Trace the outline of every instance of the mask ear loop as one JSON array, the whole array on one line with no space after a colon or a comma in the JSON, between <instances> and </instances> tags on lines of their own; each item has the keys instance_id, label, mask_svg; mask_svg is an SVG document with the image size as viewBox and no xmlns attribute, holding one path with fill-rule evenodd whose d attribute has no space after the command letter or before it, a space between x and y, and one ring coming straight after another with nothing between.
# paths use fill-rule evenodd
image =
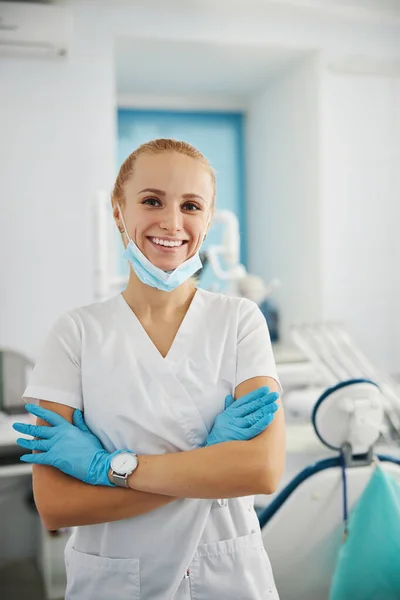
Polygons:
<instances>
[{"instance_id":1,"label":"mask ear loop","mask_svg":"<svg viewBox=\"0 0 400 600\"><path fill-rule=\"evenodd\" d=\"M117 204L119 211L119 215L123 225L124 229L123 228L122 232L120 228L118 228L121 234L125 233L130 243L131 239L128 234L122 211L120 206L118 202Z\"/></svg>"},{"instance_id":2,"label":"mask ear loop","mask_svg":"<svg viewBox=\"0 0 400 600\"><path fill-rule=\"evenodd\" d=\"M211 219L211 214L208 219L206 227L206 231L203 238L203 242L202 243L204 242L207 237L210 223Z\"/></svg>"}]
</instances>

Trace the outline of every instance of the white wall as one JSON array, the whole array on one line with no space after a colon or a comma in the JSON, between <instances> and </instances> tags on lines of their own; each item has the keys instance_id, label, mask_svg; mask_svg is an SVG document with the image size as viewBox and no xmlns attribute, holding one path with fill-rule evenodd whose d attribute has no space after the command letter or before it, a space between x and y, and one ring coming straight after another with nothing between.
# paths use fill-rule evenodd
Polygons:
<instances>
[{"instance_id":1,"label":"white wall","mask_svg":"<svg viewBox=\"0 0 400 600\"><path fill-rule=\"evenodd\" d=\"M31 356L35 355L46 331L57 316L73 306L92 301L92 257L90 199L97 188L110 187L115 171L115 117L113 57L111 39L95 29L87 14L76 10L74 36L71 46L71 55L66 61L31 59L0 59L0 179L1 201L0 240L0 346L19 349Z\"/></svg>"},{"instance_id":2,"label":"white wall","mask_svg":"<svg viewBox=\"0 0 400 600\"><path fill-rule=\"evenodd\" d=\"M326 74L324 85L323 112L324 139L323 158L323 235L324 278L323 293L324 318L345 320L358 342L376 362L395 372L400 372L399 319L400 293L400 237L398 233L400 216L400 78L371 75L354 77L344 74Z\"/></svg>"},{"instance_id":3,"label":"white wall","mask_svg":"<svg viewBox=\"0 0 400 600\"><path fill-rule=\"evenodd\" d=\"M268 280L275 276L282 280L282 288L274 295L282 314L282 335L287 343L291 323L324 320L343 320L358 344L373 361L392 372L400 372L400 320L397 315L400 304L400 239L398 233L400 210L400 80L390 70L368 75L357 73L332 73L328 67L334 59L322 53L320 57L312 57L269 83L266 90L253 101L249 111L247 136L248 156L248 231L250 268ZM374 64L363 60L362 67L374 73Z\"/></svg>"},{"instance_id":4,"label":"white wall","mask_svg":"<svg viewBox=\"0 0 400 600\"><path fill-rule=\"evenodd\" d=\"M320 66L318 56L313 57L277 77L251 105L248 115L247 144L247 181L249 260L250 270L260 275L267 281L277 276L283 285L275 295L281 313L283 338L288 339L288 330L291 323L320 319L322 312L320 247L321 243L320 220L321 205L319 192L320 146L319 140Z\"/></svg>"},{"instance_id":5,"label":"white wall","mask_svg":"<svg viewBox=\"0 0 400 600\"><path fill-rule=\"evenodd\" d=\"M95 190L111 186L115 173L115 107L113 41L115 35L132 35L155 38L211 40L239 44L258 44L261 50L266 46L319 50L337 57L349 53L383 56L398 54L398 25L372 23L355 25L343 20L302 14L283 6L238 8L227 13L220 5L194 2L144 3L81 0L70 3L74 19L74 32L70 55L64 62L0 59L0 185L1 195L0 248L0 346L11 346L34 356L46 331L57 315L70 307L93 300L91 228L92 221L90 201ZM284 279L281 294L287 312L284 316L285 328L292 317L310 318L320 315L334 286L334 280L318 288L322 269L313 253L320 244L318 229L319 150L321 123L318 108L318 67L312 60L294 72L284 76L255 100L251 110L249 128L255 136L248 146L255 164L248 179L251 187L253 178L269 196L282 199L268 218L283 226L280 240L268 241L254 207L260 206L260 200L249 194L250 221L253 226L249 236L251 263L257 271L275 276L278 266ZM350 101L349 114L356 111L360 100L324 79L326 105ZM291 167L291 177L278 181L276 168L284 169L285 162ZM289 197L300 198L290 211L299 221L288 226ZM296 240L296 253L291 250L291 238L298 235L299 223L306 229L302 238ZM271 146L275 143L281 160L275 169ZM283 138L276 125L290 125L294 133L291 137L287 127ZM273 135L266 135L265 148L259 132L272 128ZM272 180L266 184L264 168L268 170ZM309 265L305 272L299 272L300 263ZM283 243L281 255L275 251L278 243ZM276 124L268 116L274 110ZM289 259L295 257L297 261L291 268ZM387 83L376 82L380 91ZM332 150L332 159L336 159L339 153ZM398 267L392 259L391 272ZM301 290L301 304L295 294ZM263 151L268 160L260 160Z\"/></svg>"}]
</instances>

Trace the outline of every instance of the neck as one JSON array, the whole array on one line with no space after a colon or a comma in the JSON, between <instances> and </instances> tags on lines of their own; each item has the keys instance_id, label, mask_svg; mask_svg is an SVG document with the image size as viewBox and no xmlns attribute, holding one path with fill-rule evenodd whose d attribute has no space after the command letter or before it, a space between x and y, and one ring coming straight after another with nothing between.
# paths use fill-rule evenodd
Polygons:
<instances>
[{"instance_id":1,"label":"neck","mask_svg":"<svg viewBox=\"0 0 400 600\"><path fill-rule=\"evenodd\" d=\"M193 279L190 279L171 292L162 291L144 284L140 280L131 268L128 285L122 294L125 300L137 316L144 320L150 320L154 318L166 318L176 316L177 312L186 311L192 300L195 294L196 290Z\"/></svg>"}]
</instances>

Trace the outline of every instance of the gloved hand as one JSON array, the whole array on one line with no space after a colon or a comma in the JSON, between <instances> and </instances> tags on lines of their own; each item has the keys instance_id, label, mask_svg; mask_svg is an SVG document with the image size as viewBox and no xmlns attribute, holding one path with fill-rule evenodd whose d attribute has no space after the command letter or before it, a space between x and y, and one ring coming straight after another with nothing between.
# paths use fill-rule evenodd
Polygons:
<instances>
[{"instance_id":1,"label":"gloved hand","mask_svg":"<svg viewBox=\"0 0 400 600\"><path fill-rule=\"evenodd\" d=\"M275 413L278 408L276 401L279 397L279 393L270 391L269 387L264 386L242 397L237 401L229 394L225 400L225 410L217 416L213 427L206 440L205 446L209 446L214 444L228 441L247 440L251 439L265 430L268 425L272 422Z\"/></svg>"},{"instance_id":2,"label":"gloved hand","mask_svg":"<svg viewBox=\"0 0 400 600\"><path fill-rule=\"evenodd\" d=\"M111 454L105 450L96 436L86 427L81 410L75 410L73 414L73 425L55 412L29 403L24 407L30 413L45 420L52 427L18 423L14 423L13 427L17 432L41 438L37 440L30 440L23 438L17 438L17 445L30 450L37 450L41 452L37 454L24 454L19 460L29 463L48 465L52 466L75 478L92 485L115 486L109 481L108 474L112 457L123 451L121 449Z\"/></svg>"}]
</instances>

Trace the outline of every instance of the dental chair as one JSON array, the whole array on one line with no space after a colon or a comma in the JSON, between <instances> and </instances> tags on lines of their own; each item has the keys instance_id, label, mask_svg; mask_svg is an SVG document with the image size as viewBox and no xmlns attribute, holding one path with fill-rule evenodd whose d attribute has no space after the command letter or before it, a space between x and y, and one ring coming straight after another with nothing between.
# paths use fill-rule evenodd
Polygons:
<instances>
[{"instance_id":1,"label":"dental chair","mask_svg":"<svg viewBox=\"0 0 400 600\"><path fill-rule=\"evenodd\" d=\"M374 455L374 447L380 437L384 421L384 413L381 392L373 381L365 379L356 379L340 383L326 390L316 402L312 415L312 421L317 437L331 449L337 451L337 455L315 462L299 473L272 501L259 515L263 541L270 560L281 600L328 600L331 582L340 548L344 538L345 516L350 512L362 494L378 461L381 467L400 482L400 458L383 455Z\"/></svg>"}]
</instances>

